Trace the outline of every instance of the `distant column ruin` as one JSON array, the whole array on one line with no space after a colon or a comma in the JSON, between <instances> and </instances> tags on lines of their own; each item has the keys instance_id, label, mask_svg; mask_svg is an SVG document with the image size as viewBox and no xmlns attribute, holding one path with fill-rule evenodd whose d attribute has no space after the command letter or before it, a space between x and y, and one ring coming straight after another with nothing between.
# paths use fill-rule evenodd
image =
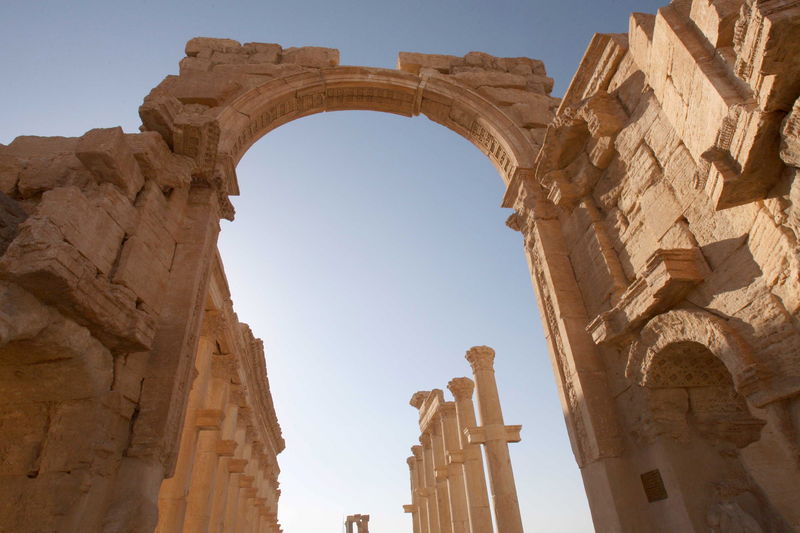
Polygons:
<instances>
[{"instance_id":1,"label":"distant column ruin","mask_svg":"<svg viewBox=\"0 0 800 533\"><path fill-rule=\"evenodd\" d=\"M368 524L370 516L368 515L354 514L356 515L348 515L345 521L346 533L369 533ZM356 531L352 530L354 525L356 526Z\"/></svg>"}]
</instances>

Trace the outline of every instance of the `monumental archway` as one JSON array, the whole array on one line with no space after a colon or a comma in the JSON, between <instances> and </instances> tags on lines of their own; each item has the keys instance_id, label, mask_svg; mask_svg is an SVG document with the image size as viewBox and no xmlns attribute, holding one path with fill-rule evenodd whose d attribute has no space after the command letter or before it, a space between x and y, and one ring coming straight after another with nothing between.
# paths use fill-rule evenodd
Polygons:
<instances>
[{"instance_id":1,"label":"monumental archway","mask_svg":"<svg viewBox=\"0 0 800 533\"><path fill-rule=\"evenodd\" d=\"M399 71L339 66L336 50L203 39L189 41L179 76L168 76L141 105L142 133L125 135L120 128L92 130L80 138L20 138L0 149L0 372L0 450L5 460L1 467L0 530L152 532L159 485L174 473L182 430L198 440L187 450L240 469L246 512L275 530L274 507L277 452L284 446L269 398L260 342L234 316L216 249L220 218L234 217L228 197L238 193L235 164L251 144L274 127L308 114L343 109L363 109L426 116L470 140L492 160L508 187L502 205L515 209L507 224L522 234L572 445L585 485L598 531L664 531L664 516L685 516L695 531L720 526L737 517L767 532L799 527L800 447L800 288L798 190L799 68L797 42L800 14L795 2L700 1L669 4L656 15L633 14L628 35L595 35L552 122L556 101L548 96L551 85L539 61L471 53L464 57L400 54ZM736 419L751 428L748 438L724 449L739 459L724 462L700 487L685 487L673 473L703 468L681 439L658 424L649 439L636 431L659 404L652 397L698 397L671 380L663 391L649 386L651 371L698 365L720 369L723 362L731 376L724 389L735 392ZM231 417L202 403L186 418L187 399L200 361L209 372L199 382L217 398L235 398L246 458L232 439L219 439ZM698 420L706 407L667 404L666 412Z\"/></svg>"}]
</instances>

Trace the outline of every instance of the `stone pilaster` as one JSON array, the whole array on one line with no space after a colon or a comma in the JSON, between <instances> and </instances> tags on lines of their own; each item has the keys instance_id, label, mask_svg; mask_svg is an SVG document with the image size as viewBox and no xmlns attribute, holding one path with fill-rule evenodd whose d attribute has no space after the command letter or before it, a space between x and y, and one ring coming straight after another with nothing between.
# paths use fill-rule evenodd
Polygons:
<instances>
[{"instance_id":1,"label":"stone pilaster","mask_svg":"<svg viewBox=\"0 0 800 533\"><path fill-rule=\"evenodd\" d=\"M472 368L476 387L481 426L467 429L470 443L484 444L486 451L489 476L498 530L504 533L522 533L523 529L513 473L508 446L508 442L518 442L521 426L506 426L504 422L493 367L495 352L490 347L478 346L467 351L466 357Z\"/></svg>"}]
</instances>

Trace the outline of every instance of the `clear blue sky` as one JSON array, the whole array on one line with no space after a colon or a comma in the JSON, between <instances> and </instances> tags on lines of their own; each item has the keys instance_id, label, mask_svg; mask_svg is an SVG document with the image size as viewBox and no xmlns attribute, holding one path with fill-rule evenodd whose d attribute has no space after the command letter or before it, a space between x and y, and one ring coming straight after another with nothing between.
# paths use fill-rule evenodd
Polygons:
<instances>
[{"instance_id":1,"label":"clear blue sky","mask_svg":"<svg viewBox=\"0 0 800 533\"><path fill-rule=\"evenodd\" d=\"M496 370L507 423L523 425L523 442L512 445L512 458L527 532L591 532L591 522L578 471L569 446L519 236L503 225L510 212L498 207L503 192L501 180L488 160L465 140L430 121L366 112L320 114L285 125L255 144L237 168L243 196L236 199L237 221L224 224L220 245L239 317L264 339L274 399L288 447L280 457L282 491L280 518L287 533L339 532L344 514L369 513L374 533L409 533L412 525L400 506L410 502L406 458L418 435L417 416L407 401L416 389L444 388L449 378L470 374L463 354L471 345L488 344L497 350ZM542 59L556 81L554 95L563 93L593 32L625 32L630 11L654 12L663 2L619 0L504 1L310 2L162 2L153 0L52 2L4 0L0 5L0 144L22 134L78 136L90 128L121 125L128 133L139 130L137 109L145 95L166 75L176 72L186 39L201 35L295 46L314 45L340 48L342 64L394 67L398 51L457 54L478 50L501 56L528 56Z\"/></svg>"}]
</instances>

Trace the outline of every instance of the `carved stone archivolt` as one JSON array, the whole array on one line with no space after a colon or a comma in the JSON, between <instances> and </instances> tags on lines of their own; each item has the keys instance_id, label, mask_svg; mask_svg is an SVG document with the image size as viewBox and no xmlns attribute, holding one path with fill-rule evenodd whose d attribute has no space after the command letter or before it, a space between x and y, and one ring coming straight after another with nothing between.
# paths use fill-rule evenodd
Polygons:
<instances>
[{"instance_id":1,"label":"carved stone archivolt","mask_svg":"<svg viewBox=\"0 0 800 533\"><path fill-rule=\"evenodd\" d=\"M681 350L682 345L698 344L710 351L722 364L731 377L737 391L756 405L763 405L772 400L768 391L769 378L771 374L766 366L756 360L751 349L736 330L724 320L707 312L679 309L658 315L646 324L629 350L625 375L640 385L653 387L674 386L679 383L689 386L701 379L707 379L706 385L713 385L723 379L723 369L714 363L699 361L696 369L691 354ZM669 353L673 356L668 358L664 356Z\"/></svg>"}]
</instances>

